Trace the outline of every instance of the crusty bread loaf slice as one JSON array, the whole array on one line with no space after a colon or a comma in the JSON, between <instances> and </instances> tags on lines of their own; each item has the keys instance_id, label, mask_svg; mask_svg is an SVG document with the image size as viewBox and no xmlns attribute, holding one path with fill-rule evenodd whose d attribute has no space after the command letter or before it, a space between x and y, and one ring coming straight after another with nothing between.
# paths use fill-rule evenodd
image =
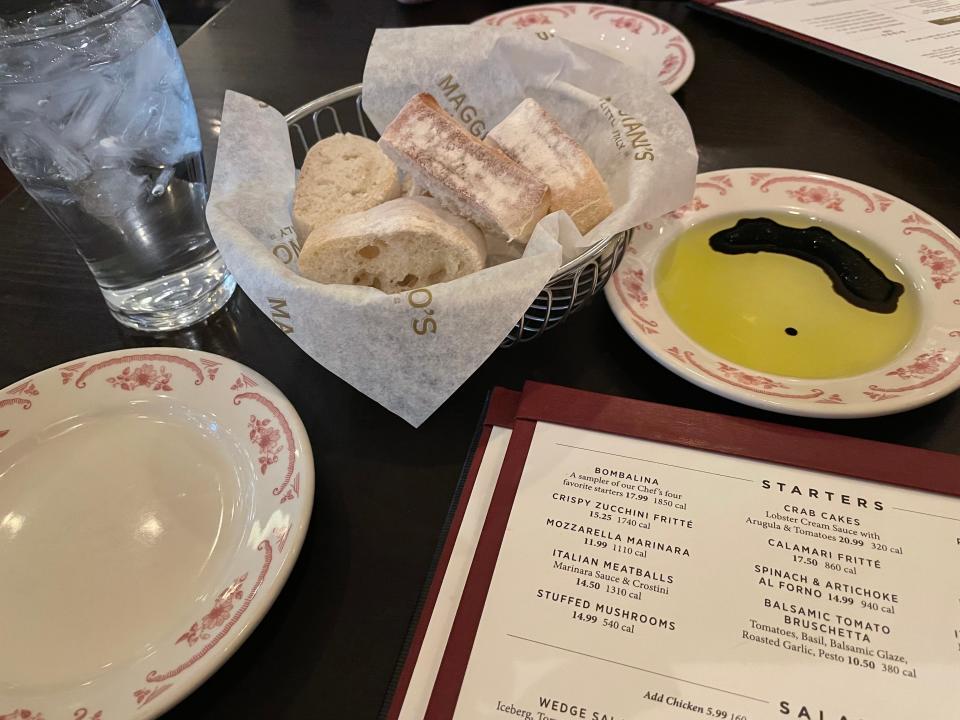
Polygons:
<instances>
[{"instance_id":1,"label":"crusty bread loaf slice","mask_svg":"<svg viewBox=\"0 0 960 720\"><path fill-rule=\"evenodd\" d=\"M422 93L412 98L385 129L379 143L384 152L418 185L448 208L472 221L485 231L512 240L526 241L549 207L549 190L547 186L501 152L477 140L440 107L431 95Z\"/></svg>"},{"instance_id":2,"label":"crusty bread loaf slice","mask_svg":"<svg viewBox=\"0 0 960 720\"><path fill-rule=\"evenodd\" d=\"M447 281L478 271L485 266L486 252L483 234L467 221L448 212L433 198L416 197L396 199L362 212L345 216L313 230L299 256L299 267L302 275L317 282L371 286L387 293L394 293Z\"/></svg>"},{"instance_id":3,"label":"crusty bread loaf slice","mask_svg":"<svg viewBox=\"0 0 960 720\"><path fill-rule=\"evenodd\" d=\"M293 210L294 229L301 244L305 242L312 230L341 216L365 210L400 196L400 185L396 167L372 140L352 134L337 134L321 140L310 148L304 161L294 195Z\"/></svg>"},{"instance_id":4,"label":"crusty bread loaf slice","mask_svg":"<svg viewBox=\"0 0 960 720\"><path fill-rule=\"evenodd\" d=\"M485 142L499 149L550 187L551 195L550 212L565 210L582 233L586 233L612 212L613 206L606 184L590 158L578 143L566 133L552 117L534 100L527 98L487 134Z\"/></svg>"}]
</instances>

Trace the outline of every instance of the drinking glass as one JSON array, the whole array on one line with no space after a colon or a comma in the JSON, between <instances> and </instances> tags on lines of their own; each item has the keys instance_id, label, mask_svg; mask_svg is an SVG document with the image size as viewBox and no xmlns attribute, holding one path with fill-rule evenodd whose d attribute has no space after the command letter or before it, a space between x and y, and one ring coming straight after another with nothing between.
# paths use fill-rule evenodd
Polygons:
<instances>
[{"instance_id":1,"label":"drinking glass","mask_svg":"<svg viewBox=\"0 0 960 720\"><path fill-rule=\"evenodd\" d=\"M0 156L30 194L71 239L92 272L114 317L125 325L152 332L183 328L212 314L228 300L236 285L211 239L204 218L206 190L198 122L188 83L170 31L156 0L80 0L50 3L38 9L38 0L4 0L0 9Z\"/></svg>"}]
</instances>

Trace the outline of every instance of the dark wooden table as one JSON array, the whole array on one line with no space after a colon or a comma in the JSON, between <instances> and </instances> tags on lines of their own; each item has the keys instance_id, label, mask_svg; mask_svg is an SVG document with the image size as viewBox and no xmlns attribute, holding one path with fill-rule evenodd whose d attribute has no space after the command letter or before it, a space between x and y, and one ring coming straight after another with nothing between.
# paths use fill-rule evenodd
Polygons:
<instances>
[{"instance_id":1,"label":"dark wooden table","mask_svg":"<svg viewBox=\"0 0 960 720\"><path fill-rule=\"evenodd\" d=\"M952 452L960 452L960 394L900 416L856 421L814 421L768 414L725 401L676 378L645 355L618 326L602 297L567 323L528 345L497 352L422 428L414 430L310 360L239 292L224 311L195 329L157 339L125 331L110 318L91 276L66 239L20 189L0 204L0 329L0 385L75 357L123 347L162 344L201 348L237 359L267 376L292 400L309 431L316 458L316 496L311 529L296 568L271 612L238 652L209 681L170 713L170 718L375 718L381 708L485 395L494 384L518 388L528 379ZM704 170L761 164L821 171L868 183L914 203L960 231L957 129L960 105L688 9L682 2L638 2L630 5L670 20L688 36L696 50L696 69L677 97L692 122ZM255 95L285 112L321 94L360 81L368 44L375 27L466 22L504 7L505 3L445 0L407 7L392 0L236 0L181 47L203 128L211 168L224 89Z\"/></svg>"}]
</instances>

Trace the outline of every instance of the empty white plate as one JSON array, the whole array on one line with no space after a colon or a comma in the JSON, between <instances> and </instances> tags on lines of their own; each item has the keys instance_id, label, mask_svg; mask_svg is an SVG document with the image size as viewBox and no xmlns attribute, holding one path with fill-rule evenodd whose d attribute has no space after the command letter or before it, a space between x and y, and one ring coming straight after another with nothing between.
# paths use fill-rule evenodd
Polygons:
<instances>
[{"instance_id":1,"label":"empty white plate","mask_svg":"<svg viewBox=\"0 0 960 720\"><path fill-rule=\"evenodd\" d=\"M226 358L190 350L155 348L109 352L48 369L0 391L0 646L0 718L92 720L158 716L198 686L233 653L271 606L293 566L307 530L313 497L313 460L308 437L295 410L277 389L257 373Z\"/></svg>"}]
</instances>

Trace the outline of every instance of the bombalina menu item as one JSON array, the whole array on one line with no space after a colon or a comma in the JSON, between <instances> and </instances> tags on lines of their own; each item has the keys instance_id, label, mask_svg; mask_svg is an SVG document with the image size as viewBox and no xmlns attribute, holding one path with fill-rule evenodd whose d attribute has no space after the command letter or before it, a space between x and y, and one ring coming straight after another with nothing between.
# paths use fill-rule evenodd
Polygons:
<instances>
[{"instance_id":1,"label":"bombalina menu item","mask_svg":"<svg viewBox=\"0 0 960 720\"><path fill-rule=\"evenodd\" d=\"M521 399L495 488L465 485L491 499L481 533L469 512L459 514L476 548L462 591L451 582L422 623L424 643L410 658L388 718L441 720L519 717L531 719L650 720L703 717L730 720L954 720L960 701L960 488L960 457L529 383ZM477 482L492 482L482 463L473 465ZM462 575L464 549L449 573Z\"/></svg>"}]
</instances>

